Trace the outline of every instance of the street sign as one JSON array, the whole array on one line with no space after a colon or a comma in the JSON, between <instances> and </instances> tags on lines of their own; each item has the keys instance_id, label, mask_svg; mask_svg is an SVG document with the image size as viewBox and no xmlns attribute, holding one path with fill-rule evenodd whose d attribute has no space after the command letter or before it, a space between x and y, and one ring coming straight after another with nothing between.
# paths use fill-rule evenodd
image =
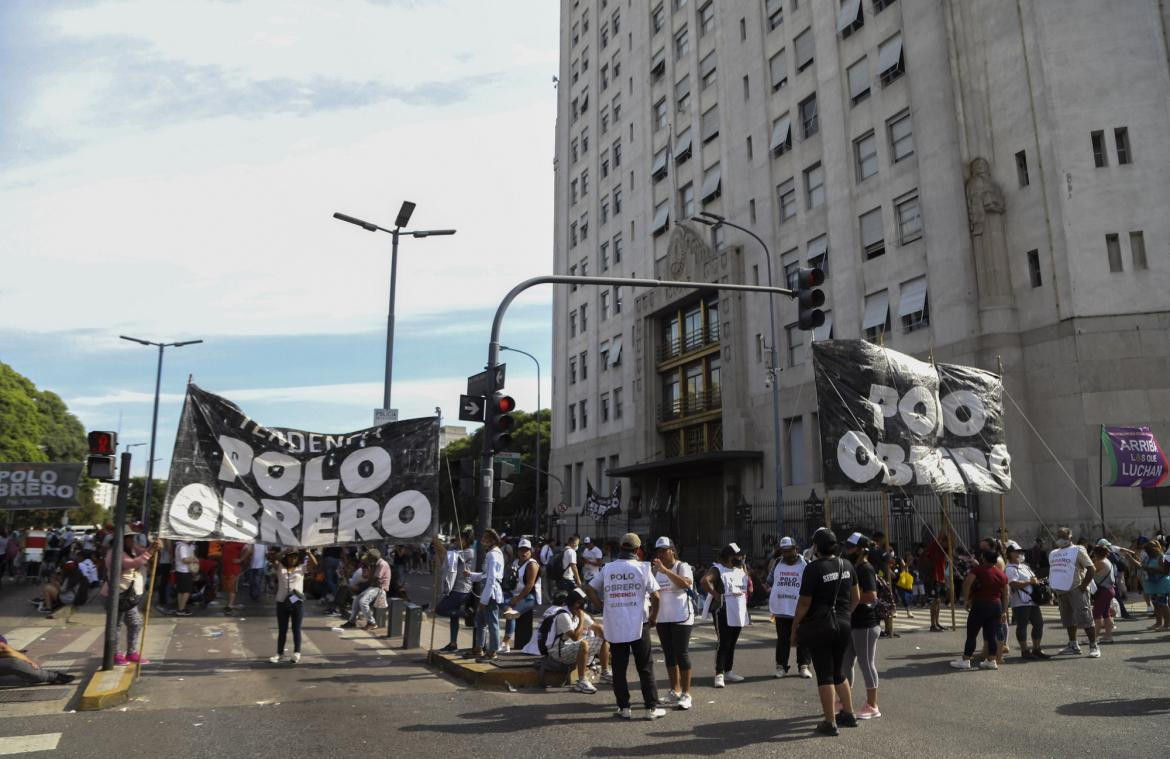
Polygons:
<instances>
[{"instance_id":1,"label":"street sign","mask_svg":"<svg viewBox=\"0 0 1170 759\"><path fill-rule=\"evenodd\" d=\"M498 364L495 369L495 379L493 384L487 370L468 376L467 395L474 396L489 396L496 390L505 387L506 364Z\"/></svg>"},{"instance_id":2,"label":"street sign","mask_svg":"<svg viewBox=\"0 0 1170 759\"><path fill-rule=\"evenodd\" d=\"M508 463L517 471L521 465L521 454L514 452L501 452L496 454L495 455L495 460L501 462Z\"/></svg>"},{"instance_id":3,"label":"street sign","mask_svg":"<svg viewBox=\"0 0 1170 759\"><path fill-rule=\"evenodd\" d=\"M374 426L378 426L389 423L397 422L399 417L399 413L398 409L380 409L374 409Z\"/></svg>"},{"instance_id":4,"label":"street sign","mask_svg":"<svg viewBox=\"0 0 1170 759\"><path fill-rule=\"evenodd\" d=\"M461 395L459 405L459 419L462 421L475 422L484 422L485 399L483 396L469 395Z\"/></svg>"},{"instance_id":5,"label":"street sign","mask_svg":"<svg viewBox=\"0 0 1170 759\"><path fill-rule=\"evenodd\" d=\"M557 506L558 512L563 514L567 512L568 508L568 505L561 501Z\"/></svg>"}]
</instances>

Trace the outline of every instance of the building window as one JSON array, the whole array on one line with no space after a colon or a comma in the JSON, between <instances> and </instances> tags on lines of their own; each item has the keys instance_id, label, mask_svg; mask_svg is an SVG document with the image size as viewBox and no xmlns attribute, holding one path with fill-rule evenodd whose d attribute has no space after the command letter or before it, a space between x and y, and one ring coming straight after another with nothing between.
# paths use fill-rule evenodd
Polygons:
<instances>
[{"instance_id":1,"label":"building window","mask_svg":"<svg viewBox=\"0 0 1170 759\"><path fill-rule=\"evenodd\" d=\"M695 211L694 198L694 190L693 183L686 183L679 191L680 219L688 219L692 217Z\"/></svg>"},{"instance_id":2,"label":"building window","mask_svg":"<svg viewBox=\"0 0 1170 759\"><path fill-rule=\"evenodd\" d=\"M570 249L576 246L578 241L577 226L577 222L570 222L569 237Z\"/></svg>"},{"instance_id":3,"label":"building window","mask_svg":"<svg viewBox=\"0 0 1170 759\"><path fill-rule=\"evenodd\" d=\"M782 277L786 287L795 290L797 285L797 280L800 267L800 261L798 249L793 249L781 255L781 261Z\"/></svg>"},{"instance_id":4,"label":"building window","mask_svg":"<svg viewBox=\"0 0 1170 759\"><path fill-rule=\"evenodd\" d=\"M796 68L798 74L811 66L814 60L814 42L811 27L806 29L797 36L794 41L794 45L796 60Z\"/></svg>"},{"instance_id":5,"label":"building window","mask_svg":"<svg viewBox=\"0 0 1170 759\"><path fill-rule=\"evenodd\" d=\"M616 233L613 238L613 261L615 265L621 263L622 253L622 238L621 233ZM619 194L615 192L615 208L617 204L616 198Z\"/></svg>"},{"instance_id":6,"label":"building window","mask_svg":"<svg viewBox=\"0 0 1170 759\"><path fill-rule=\"evenodd\" d=\"M600 316L601 321L606 321L609 317L609 301L610 293L606 290L601 290L599 298L600 298L599 302Z\"/></svg>"},{"instance_id":7,"label":"building window","mask_svg":"<svg viewBox=\"0 0 1170 759\"><path fill-rule=\"evenodd\" d=\"M810 210L817 208L824 203L824 173L822 165L818 162L804 171L804 181L806 193L807 208Z\"/></svg>"},{"instance_id":8,"label":"building window","mask_svg":"<svg viewBox=\"0 0 1170 759\"><path fill-rule=\"evenodd\" d=\"M876 144L876 137L872 131L854 141L854 148L855 168L858 184L878 172L878 162Z\"/></svg>"},{"instance_id":9,"label":"building window","mask_svg":"<svg viewBox=\"0 0 1170 759\"><path fill-rule=\"evenodd\" d=\"M667 122L667 107L665 98L661 98L653 105L653 129L656 133L665 127Z\"/></svg>"},{"instance_id":10,"label":"building window","mask_svg":"<svg viewBox=\"0 0 1170 759\"><path fill-rule=\"evenodd\" d=\"M888 290L883 290L866 296L862 327L866 339L872 341L880 339L889 329Z\"/></svg>"},{"instance_id":11,"label":"building window","mask_svg":"<svg viewBox=\"0 0 1170 759\"><path fill-rule=\"evenodd\" d=\"M580 377L582 381L586 380L588 375L587 364L587 360L588 352L582 352L579 354L580 372Z\"/></svg>"},{"instance_id":12,"label":"building window","mask_svg":"<svg viewBox=\"0 0 1170 759\"><path fill-rule=\"evenodd\" d=\"M606 372L609 367L609 356L610 344L608 340L600 342L599 351L599 364L601 372Z\"/></svg>"},{"instance_id":13,"label":"building window","mask_svg":"<svg viewBox=\"0 0 1170 759\"><path fill-rule=\"evenodd\" d=\"M704 204L708 203L721 195L721 165L717 163L704 170L700 194L701 200Z\"/></svg>"},{"instance_id":14,"label":"building window","mask_svg":"<svg viewBox=\"0 0 1170 759\"><path fill-rule=\"evenodd\" d=\"M651 232L653 236L657 236L665 232L669 228L670 204L669 199L661 202L655 206Z\"/></svg>"},{"instance_id":15,"label":"building window","mask_svg":"<svg viewBox=\"0 0 1170 759\"><path fill-rule=\"evenodd\" d=\"M666 177L668 172L668 148L665 146L654 154L652 161L651 174L652 181L657 182Z\"/></svg>"},{"instance_id":16,"label":"building window","mask_svg":"<svg viewBox=\"0 0 1170 759\"><path fill-rule=\"evenodd\" d=\"M827 256L827 235L821 235L807 242L806 252L806 256L809 266L816 268L822 271L827 281L829 274L829 264Z\"/></svg>"},{"instance_id":17,"label":"building window","mask_svg":"<svg viewBox=\"0 0 1170 759\"><path fill-rule=\"evenodd\" d=\"M749 201L749 219L750 223L755 224L757 220L756 207L756 202L754 198L750 198Z\"/></svg>"},{"instance_id":18,"label":"building window","mask_svg":"<svg viewBox=\"0 0 1170 759\"><path fill-rule=\"evenodd\" d=\"M588 195L588 169L582 171L581 176L581 196L583 197Z\"/></svg>"},{"instance_id":19,"label":"building window","mask_svg":"<svg viewBox=\"0 0 1170 759\"><path fill-rule=\"evenodd\" d=\"M789 114L785 113L779 117L773 122L771 139L770 144L770 150L776 157L791 149L791 123Z\"/></svg>"},{"instance_id":20,"label":"building window","mask_svg":"<svg viewBox=\"0 0 1170 759\"><path fill-rule=\"evenodd\" d=\"M1123 165L1131 163L1132 159L1128 134L1128 129L1125 127L1119 127L1114 129L1117 160L1118 165Z\"/></svg>"},{"instance_id":21,"label":"building window","mask_svg":"<svg viewBox=\"0 0 1170 759\"><path fill-rule=\"evenodd\" d=\"M616 169L621 166L621 144L620 140L615 140L612 146L613 165Z\"/></svg>"},{"instance_id":22,"label":"building window","mask_svg":"<svg viewBox=\"0 0 1170 759\"><path fill-rule=\"evenodd\" d=\"M903 245L921 238L923 227L920 212L919 198L916 192L902 199L895 201L896 215L899 228L899 242Z\"/></svg>"},{"instance_id":23,"label":"building window","mask_svg":"<svg viewBox=\"0 0 1170 759\"><path fill-rule=\"evenodd\" d=\"M603 51L606 49L609 41L609 26L603 24L600 30L600 47Z\"/></svg>"},{"instance_id":24,"label":"building window","mask_svg":"<svg viewBox=\"0 0 1170 759\"><path fill-rule=\"evenodd\" d=\"M868 57L863 57L848 68L847 75L850 92L851 103L855 105L868 97L871 91L868 69Z\"/></svg>"},{"instance_id":25,"label":"building window","mask_svg":"<svg viewBox=\"0 0 1170 759\"><path fill-rule=\"evenodd\" d=\"M582 304L579 308L580 331L583 335L587 329L587 304ZM582 276L586 276L583 271Z\"/></svg>"},{"instance_id":26,"label":"building window","mask_svg":"<svg viewBox=\"0 0 1170 759\"><path fill-rule=\"evenodd\" d=\"M702 37L714 31L716 19L714 1L704 4L699 10L700 28L700 36Z\"/></svg>"},{"instance_id":27,"label":"building window","mask_svg":"<svg viewBox=\"0 0 1170 759\"><path fill-rule=\"evenodd\" d=\"M785 52L782 48L779 52L772 56L769 62L771 87L773 91L778 90L787 83L787 73Z\"/></svg>"},{"instance_id":28,"label":"building window","mask_svg":"<svg viewBox=\"0 0 1170 759\"><path fill-rule=\"evenodd\" d=\"M741 42L746 41L746 19L742 16L739 23L740 30L740 34Z\"/></svg>"},{"instance_id":29,"label":"building window","mask_svg":"<svg viewBox=\"0 0 1170 759\"><path fill-rule=\"evenodd\" d=\"M879 13L887 7L893 4L894 0L873 0L873 11L875 15Z\"/></svg>"},{"instance_id":30,"label":"building window","mask_svg":"<svg viewBox=\"0 0 1170 759\"><path fill-rule=\"evenodd\" d=\"M570 183L570 204L574 205L578 202L579 194L579 183L577 179L572 179Z\"/></svg>"},{"instance_id":31,"label":"building window","mask_svg":"<svg viewBox=\"0 0 1170 759\"><path fill-rule=\"evenodd\" d=\"M743 93L743 97L744 101L750 100L750 80L749 75L745 74L742 80Z\"/></svg>"},{"instance_id":32,"label":"building window","mask_svg":"<svg viewBox=\"0 0 1170 759\"><path fill-rule=\"evenodd\" d=\"M581 276L588 276L588 260L589 259L585 258L580 261Z\"/></svg>"},{"instance_id":33,"label":"building window","mask_svg":"<svg viewBox=\"0 0 1170 759\"><path fill-rule=\"evenodd\" d=\"M581 400L578 405L578 409L580 428L584 430L587 429L587 400Z\"/></svg>"},{"instance_id":34,"label":"building window","mask_svg":"<svg viewBox=\"0 0 1170 759\"><path fill-rule=\"evenodd\" d=\"M620 96L615 96L611 102L613 118L615 126L620 119L621 107ZM615 69L615 75L616 73L616 67Z\"/></svg>"},{"instance_id":35,"label":"building window","mask_svg":"<svg viewBox=\"0 0 1170 759\"><path fill-rule=\"evenodd\" d=\"M1148 265L1144 242L1144 234L1141 230L1130 232L1130 238L1131 256L1134 270L1141 270L1148 269Z\"/></svg>"},{"instance_id":36,"label":"building window","mask_svg":"<svg viewBox=\"0 0 1170 759\"><path fill-rule=\"evenodd\" d=\"M589 148L589 144L588 127L583 127L581 133L581 152L582 156L587 155Z\"/></svg>"},{"instance_id":37,"label":"building window","mask_svg":"<svg viewBox=\"0 0 1170 759\"><path fill-rule=\"evenodd\" d=\"M885 252L883 223L881 210L880 206L860 216L860 229L863 254L863 258L867 260L880 256Z\"/></svg>"},{"instance_id":38,"label":"building window","mask_svg":"<svg viewBox=\"0 0 1170 759\"><path fill-rule=\"evenodd\" d=\"M600 174L602 179L608 177L610 168L609 151L607 150L602 152L600 159Z\"/></svg>"},{"instance_id":39,"label":"building window","mask_svg":"<svg viewBox=\"0 0 1170 759\"><path fill-rule=\"evenodd\" d=\"M660 2L652 11L651 24L652 32L655 33L661 31L665 24L665 13L663 5Z\"/></svg>"},{"instance_id":40,"label":"building window","mask_svg":"<svg viewBox=\"0 0 1170 759\"><path fill-rule=\"evenodd\" d=\"M589 226L588 219L588 214L583 214L579 223L579 228L580 240L583 241L587 240L588 236L588 230Z\"/></svg>"},{"instance_id":41,"label":"building window","mask_svg":"<svg viewBox=\"0 0 1170 759\"><path fill-rule=\"evenodd\" d=\"M608 221L609 217L610 205L609 196L604 196L600 202L600 223L604 226ZM606 268L603 264L603 269Z\"/></svg>"},{"instance_id":42,"label":"building window","mask_svg":"<svg viewBox=\"0 0 1170 759\"><path fill-rule=\"evenodd\" d=\"M768 30L770 31L775 29L783 23L783 0L765 0L765 11L767 15L768 25ZM744 24L741 19L741 26ZM744 35L746 38L746 30Z\"/></svg>"},{"instance_id":43,"label":"building window","mask_svg":"<svg viewBox=\"0 0 1170 759\"><path fill-rule=\"evenodd\" d=\"M665 48L661 48L652 56L650 72L652 81L657 82L665 72L666 68L665 57Z\"/></svg>"},{"instance_id":44,"label":"building window","mask_svg":"<svg viewBox=\"0 0 1170 759\"><path fill-rule=\"evenodd\" d=\"M604 423L609 421L610 413L610 396L608 392L600 393L600 421Z\"/></svg>"},{"instance_id":45,"label":"building window","mask_svg":"<svg viewBox=\"0 0 1170 759\"><path fill-rule=\"evenodd\" d=\"M1026 151L1022 150L1015 153L1015 159L1017 171L1018 181L1021 188L1029 186L1029 178Z\"/></svg>"},{"instance_id":46,"label":"building window","mask_svg":"<svg viewBox=\"0 0 1170 759\"><path fill-rule=\"evenodd\" d=\"M1107 166L1107 156L1106 152L1104 132L1100 130L1096 130L1091 133L1091 140L1095 167L1099 168Z\"/></svg>"},{"instance_id":47,"label":"building window","mask_svg":"<svg viewBox=\"0 0 1170 759\"><path fill-rule=\"evenodd\" d=\"M684 58L689 52L689 38L688 29L684 26L675 36L674 41L674 45L676 61Z\"/></svg>"},{"instance_id":48,"label":"building window","mask_svg":"<svg viewBox=\"0 0 1170 759\"><path fill-rule=\"evenodd\" d=\"M777 195L779 204L780 220L782 224L796 215L796 200L794 183L794 179L789 179L777 186Z\"/></svg>"},{"instance_id":49,"label":"building window","mask_svg":"<svg viewBox=\"0 0 1170 759\"><path fill-rule=\"evenodd\" d=\"M568 427L570 432L577 430L576 412L576 408L575 404L571 403L568 406Z\"/></svg>"},{"instance_id":50,"label":"building window","mask_svg":"<svg viewBox=\"0 0 1170 759\"><path fill-rule=\"evenodd\" d=\"M579 159L579 142L577 138L573 138L570 143L570 157L571 165L575 165Z\"/></svg>"},{"instance_id":51,"label":"building window","mask_svg":"<svg viewBox=\"0 0 1170 759\"><path fill-rule=\"evenodd\" d=\"M613 418L616 420L622 418L623 405L622 400L623 392L623 388L617 387L612 389L613 411Z\"/></svg>"},{"instance_id":52,"label":"building window","mask_svg":"<svg viewBox=\"0 0 1170 759\"><path fill-rule=\"evenodd\" d=\"M864 26L864 17L861 6L860 0L843 0L841 13L838 19L838 31L842 39L847 38L853 33Z\"/></svg>"},{"instance_id":53,"label":"building window","mask_svg":"<svg viewBox=\"0 0 1170 759\"><path fill-rule=\"evenodd\" d=\"M575 337L577 333L577 314L576 309L571 309L569 312L569 327L570 337ZM575 290L577 286L573 284L571 289Z\"/></svg>"},{"instance_id":54,"label":"building window","mask_svg":"<svg viewBox=\"0 0 1170 759\"><path fill-rule=\"evenodd\" d=\"M580 35L579 25L575 22L572 27L572 45L575 46L578 44Z\"/></svg>"},{"instance_id":55,"label":"building window","mask_svg":"<svg viewBox=\"0 0 1170 759\"><path fill-rule=\"evenodd\" d=\"M929 326L929 314L926 277L924 276L902 283L900 287L899 306L898 312L902 323L903 332L908 333Z\"/></svg>"},{"instance_id":56,"label":"building window","mask_svg":"<svg viewBox=\"0 0 1170 759\"><path fill-rule=\"evenodd\" d=\"M603 135L607 133L609 126L609 111L608 107L603 107L600 112L599 119L600 117L600 131Z\"/></svg>"},{"instance_id":57,"label":"building window","mask_svg":"<svg viewBox=\"0 0 1170 759\"><path fill-rule=\"evenodd\" d=\"M600 267L603 272L608 271L609 267L609 242L602 242L600 245Z\"/></svg>"},{"instance_id":58,"label":"building window","mask_svg":"<svg viewBox=\"0 0 1170 759\"><path fill-rule=\"evenodd\" d=\"M688 126L676 137L674 157L676 164L681 164L688 160L692 154L692 140L691 127Z\"/></svg>"},{"instance_id":59,"label":"building window","mask_svg":"<svg viewBox=\"0 0 1170 759\"><path fill-rule=\"evenodd\" d=\"M748 135L746 138L745 149L746 147L746 155L749 162L753 159L753 145L752 136Z\"/></svg>"},{"instance_id":60,"label":"building window","mask_svg":"<svg viewBox=\"0 0 1170 759\"><path fill-rule=\"evenodd\" d=\"M702 141L705 145L719 135L720 127L719 112L718 105L714 105L702 114L700 124Z\"/></svg>"},{"instance_id":61,"label":"building window","mask_svg":"<svg viewBox=\"0 0 1170 759\"><path fill-rule=\"evenodd\" d=\"M1110 272L1119 272L1123 271L1123 266L1122 262L1118 234L1111 233L1106 235L1107 253Z\"/></svg>"},{"instance_id":62,"label":"building window","mask_svg":"<svg viewBox=\"0 0 1170 759\"><path fill-rule=\"evenodd\" d=\"M1042 283L1038 250L1031 250L1026 253L1031 287L1036 288L1040 287Z\"/></svg>"},{"instance_id":63,"label":"building window","mask_svg":"<svg viewBox=\"0 0 1170 759\"><path fill-rule=\"evenodd\" d=\"M912 155L914 150L912 127L909 111L905 111L888 120L887 124L893 162L896 163Z\"/></svg>"},{"instance_id":64,"label":"building window","mask_svg":"<svg viewBox=\"0 0 1170 759\"><path fill-rule=\"evenodd\" d=\"M791 368L799 365L802 361L801 350L804 344L804 331L799 328L799 325L794 323L785 327L787 348L787 366Z\"/></svg>"},{"instance_id":65,"label":"building window","mask_svg":"<svg viewBox=\"0 0 1170 759\"><path fill-rule=\"evenodd\" d=\"M679 113L684 113L689 110L690 102L690 91L689 74L680 79L675 86L676 108Z\"/></svg>"},{"instance_id":66,"label":"building window","mask_svg":"<svg viewBox=\"0 0 1170 759\"><path fill-rule=\"evenodd\" d=\"M715 83L716 73L716 55L713 49L700 62L701 89L706 89L710 86Z\"/></svg>"},{"instance_id":67,"label":"building window","mask_svg":"<svg viewBox=\"0 0 1170 759\"><path fill-rule=\"evenodd\" d=\"M613 286L613 298L614 314L620 314L622 310L622 303L621 286ZM617 364L617 358L613 363Z\"/></svg>"},{"instance_id":68,"label":"building window","mask_svg":"<svg viewBox=\"0 0 1170 759\"><path fill-rule=\"evenodd\" d=\"M883 87L890 84L902 76L905 70L902 43L902 36L900 32L880 45L878 51L879 59L878 70L879 78Z\"/></svg>"},{"instance_id":69,"label":"building window","mask_svg":"<svg viewBox=\"0 0 1170 759\"><path fill-rule=\"evenodd\" d=\"M807 139L818 132L819 128L817 103L816 94L814 93L800 103L798 107L800 120L802 125L803 138Z\"/></svg>"},{"instance_id":70,"label":"building window","mask_svg":"<svg viewBox=\"0 0 1170 759\"><path fill-rule=\"evenodd\" d=\"M576 357L570 357L568 361L569 371L569 384L575 384L577 380L576 363Z\"/></svg>"},{"instance_id":71,"label":"building window","mask_svg":"<svg viewBox=\"0 0 1170 759\"><path fill-rule=\"evenodd\" d=\"M619 32L620 26L620 11L615 11L612 16L611 22L613 35L615 35Z\"/></svg>"}]
</instances>

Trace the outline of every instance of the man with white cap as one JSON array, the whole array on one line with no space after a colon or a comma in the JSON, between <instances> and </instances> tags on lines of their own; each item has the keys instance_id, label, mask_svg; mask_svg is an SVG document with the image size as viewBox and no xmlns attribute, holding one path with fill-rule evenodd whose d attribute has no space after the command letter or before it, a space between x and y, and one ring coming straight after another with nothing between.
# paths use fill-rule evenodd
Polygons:
<instances>
[{"instance_id":1,"label":"man with white cap","mask_svg":"<svg viewBox=\"0 0 1170 759\"><path fill-rule=\"evenodd\" d=\"M791 537L783 537L779 544L781 555L775 566L771 579L771 588L769 607L774 619L777 637L775 656L777 678L784 677L789 671L793 618L798 601L801 582L807 562L798 552L798 546ZM808 647L798 642L796 657L800 677L808 679L812 677L810 669L811 657Z\"/></svg>"},{"instance_id":2,"label":"man with white cap","mask_svg":"<svg viewBox=\"0 0 1170 759\"><path fill-rule=\"evenodd\" d=\"M582 548L580 552L580 564L584 584L591 582L593 578L604 564L602 550L593 542L589 536L585 536L582 541Z\"/></svg>"},{"instance_id":3,"label":"man with white cap","mask_svg":"<svg viewBox=\"0 0 1170 759\"><path fill-rule=\"evenodd\" d=\"M660 708L651 653L650 626L656 624L659 607L659 585L648 565L637 560L636 552L641 546L641 539L635 533L628 533L621 538L619 557L603 567L585 589L593 603L604 609L603 626L606 641L610 642L613 671L613 688L618 706L617 717L632 719L626 669L632 653L635 660L648 719L655 719L665 715L665 710Z\"/></svg>"}]
</instances>

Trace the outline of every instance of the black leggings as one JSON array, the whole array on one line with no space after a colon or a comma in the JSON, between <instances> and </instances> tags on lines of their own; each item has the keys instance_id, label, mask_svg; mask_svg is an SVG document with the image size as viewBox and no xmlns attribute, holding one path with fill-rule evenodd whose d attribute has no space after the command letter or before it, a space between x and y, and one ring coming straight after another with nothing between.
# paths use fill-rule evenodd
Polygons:
<instances>
[{"instance_id":1,"label":"black leggings","mask_svg":"<svg viewBox=\"0 0 1170 759\"><path fill-rule=\"evenodd\" d=\"M641 637L634 641L618 643L610 643L612 666L613 688L619 708L630 708L630 696L627 678L627 670L629 659L632 652L639 677L644 702L647 709L658 706L658 694L654 677L649 625L644 623Z\"/></svg>"},{"instance_id":2,"label":"black leggings","mask_svg":"<svg viewBox=\"0 0 1170 759\"><path fill-rule=\"evenodd\" d=\"M775 616L775 623L777 638L775 650L775 662L777 666L788 667L790 658L790 640L794 618ZM797 665L804 666L811 663L811 657L808 647L798 642L796 655Z\"/></svg>"},{"instance_id":3,"label":"black leggings","mask_svg":"<svg viewBox=\"0 0 1170 759\"><path fill-rule=\"evenodd\" d=\"M722 674L733 670L734 657L736 644L742 629L741 627L728 625L725 607L721 607L715 617L715 624L718 640L716 655L715 674Z\"/></svg>"},{"instance_id":4,"label":"black leggings","mask_svg":"<svg viewBox=\"0 0 1170 759\"><path fill-rule=\"evenodd\" d=\"M276 608L278 624L277 655L282 655L286 644L288 627L291 618L293 635L294 651L300 654L302 639L302 625L304 613L304 602L300 601L294 604L284 601L278 603Z\"/></svg>"},{"instance_id":5,"label":"black leggings","mask_svg":"<svg viewBox=\"0 0 1170 759\"><path fill-rule=\"evenodd\" d=\"M688 671L692 668L689 655L689 643L692 627L691 625L677 622L666 622L656 624L657 631L664 657L665 665L668 669L678 666L680 670Z\"/></svg>"},{"instance_id":6,"label":"black leggings","mask_svg":"<svg viewBox=\"0 0 1170 759\"><path fill-rule=\"evenodd\" d=\"M1033 605L1013 607L1012 611L1014 618L1016 638L1022 650L1027 648L1027 630L1029 623L1031 626L1031 639L1034 647L1039 649L1043 633L1043 619L1040 607Z\"/></svg>"},{"instance_id":7,"label":"black leggings","mask_svg":"<svg viewBox=\"0 0 1170 759\"><path fill-rule=\"evenodd\" d=\"M848 617L838 617L836 631L831 631L810 641L808 646L817 680L818 686L840 684L848 680L848 674L844 672L843 663L847 649L852 640L850 621Z\"/></svg>"},{"instance_id":8,"label":"black leggings","mask_svg":"<svg viewBox=\"0 0 1170 759\"><path fill-rule=\"evenodd\" d=\"M970 658L975 652L978 634L982 630L985 643L993 657L997 649L997 637L1002 611L1001 601L983 600L973 600L967 620L967 631L964 649L964 658Z\"/></svg>"}]
</instances>

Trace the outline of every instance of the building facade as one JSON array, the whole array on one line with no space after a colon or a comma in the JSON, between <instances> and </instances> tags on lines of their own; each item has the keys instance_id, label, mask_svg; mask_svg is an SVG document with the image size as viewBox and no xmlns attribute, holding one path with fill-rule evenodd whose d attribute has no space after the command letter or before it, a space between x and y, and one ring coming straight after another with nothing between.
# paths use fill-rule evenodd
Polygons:
<instances>
[{"instance_id":1,"label":"building facade","mask_svg":"<svg viewBox=\"0 0 1170 759\"><path fill-rule=\"evenodd\" d=\"M669 526L682 545L717 545L735 534L737 507L775 498L774 457L780 456L786 497L825 496L809 343L817 339L867 338L909 354L1003 371L1015 486L1003 505L1009 532L1031 538L1044 524L1096 525L1102 514L1118 536L1150 525L1153 515L1136 492L1098 488L1099 424L1147 424L1170 444L1170 164L1170 6L1154 0L1102 4L1088 0L563 0L558 97L554 266L556 273L753 284L789 282L799 266L816 265L826 270L827 324L812 333L797 329L794 303L776 299L777 345L771 345L767 295L698 289L557 286L554 297L552 442L550 500L579 510L589 486L606 493L622 485L623 509L638 516L670 514ZM701 211L720 215L759 234L771 251L737 230L689 221ZM987 534L999 526L999 504L984 497L976 517ZM773 441L771 385L781 384L781 441Z\"/></svg>"}]
</instances>

